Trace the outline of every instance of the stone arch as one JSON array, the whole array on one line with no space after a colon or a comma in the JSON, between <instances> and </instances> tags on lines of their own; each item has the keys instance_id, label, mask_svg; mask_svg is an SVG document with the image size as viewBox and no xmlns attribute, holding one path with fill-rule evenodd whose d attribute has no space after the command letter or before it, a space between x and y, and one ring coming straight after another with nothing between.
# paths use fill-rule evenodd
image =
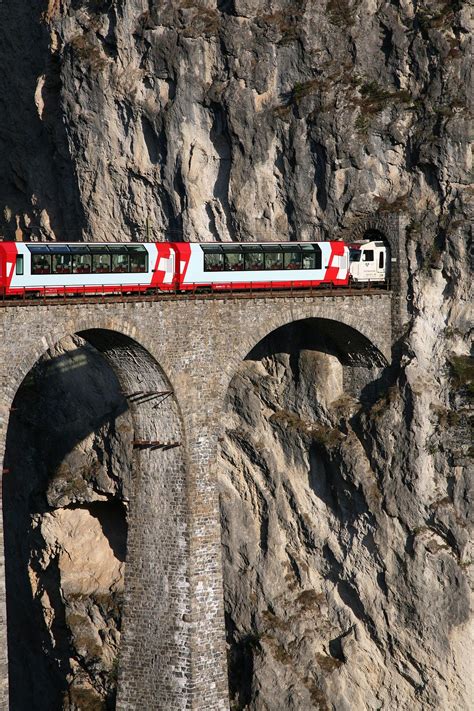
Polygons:
<instances>
[{"instance_id":1,"label":"stone arch","mask_svg":"<svg viewBox=\"0 0 474 711\"><path fill-rule=\"evenodd\" d=\"M59 327L45 337L27 353L9 382L7 411L21 383L42 354L61 340L68 332L77 334L99 351L112 368L128 401L134 424L133 480L128 531L127 558L123 612L123 632L120 650L117 708L150 707L157 698L162 699L165 706L180 707L183 697L183 669L189 667L190 645L188 639L189 631L183 615L189 610L188 589L183 583L188 574L188 507L186 477L187 464L183 420L170 380L153 355L152 343L142 345L135 340L136 332L132 325L115 319L98 316ZM2 657L7 658L5 606L0 613L0 633Z\"/></svg>"},{"instance_id":2,"label":"stone arch","mask_svg":"<svg viewBox=\"0 0 474 711\"><path fill-rule=\"evenodd\" d=\"M348 236L350 240L358 239L362 239L366 233L371 231L381 234L383 238L387 241L393 254L397 254L400 236L399 231L398 216L391 215L375 214L360 220L349 232Z\"/></svg>"},{"instance_id":3,"label":"stone arch","mask_svg":"<svg viewBox=\"0 0 474 711\"><path fill-rule=\"evenodd\" d=\"M310 316L284 323L263 336L253 347L246 356L259 349L261 343L289 326L296 326L300 324L309 323L313 324L316 331L320 331L327 337L332 338L343 362L348 365L353 364L372 366L387 366L387 359L375 344L359 330L344 322L320 316Z\"/></svg>"},{"instance_id":4,"label":"stone arch","mask_svg":"<svg viewBox=\"0 0 474 711\"><path fill-rule=\"evenodd\" d=\"M252 332L243 333L237 351L230 356L225 369L223 391L225 396L231 381L240 364L256 347L273 333L291 324L302 323L310 320L314 325L323 324L326 332L332 328L339 329L338 341L345 337L351 340L354 346L353 355L350 359L348 349L345 365L358 365L366 368L374 366L378 368L384 367L388 364L390 355L390 344L387 339L381 338L382 334L375 329L370 335L358 328L357 314L353 313L348 316L337 312L337 303L333 313L329 308L320 309L294 308L290 313L283 311L276 314L272 313L266 321L259 323ZM341 354L343 349L339 347Z\"/></svg>"}]
</instances>

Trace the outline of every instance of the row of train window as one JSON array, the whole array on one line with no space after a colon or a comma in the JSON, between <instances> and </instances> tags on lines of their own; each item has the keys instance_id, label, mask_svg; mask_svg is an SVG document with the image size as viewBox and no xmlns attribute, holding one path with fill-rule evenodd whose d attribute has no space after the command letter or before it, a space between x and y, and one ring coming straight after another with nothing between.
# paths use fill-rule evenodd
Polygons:
<instances>
[{"instance_id":1,"label":"row of train window","mask_svg":"<svg viewBox=\"0 0 474 711\"><path fill-rule=\"evenodd\" d=\"M262 249L258 251L230 251L204 250L204 271L208 272L233 271L287 270L310 269L321 269L322 263L321 249L316 244L310 247L291 251L287 249L280 251L267 251Z\"/></svg>"},{"instance_id":2,"label":"row of train window","mask_svg":"<svg viewBox=\"0 0 474 711\"><path fill-rule=\"evenodd\" d=\"M44 247L40 249L30 248L31 256L31 275L61 274L110 274L143 273L148 271L148 252L142 246L109 246L104 249L100 247L87 248L62 245L57 247L53 246L49 247L47 253ZM17 257L17 274L23 273L22 257Z\"/></svg>"}]
</instances>

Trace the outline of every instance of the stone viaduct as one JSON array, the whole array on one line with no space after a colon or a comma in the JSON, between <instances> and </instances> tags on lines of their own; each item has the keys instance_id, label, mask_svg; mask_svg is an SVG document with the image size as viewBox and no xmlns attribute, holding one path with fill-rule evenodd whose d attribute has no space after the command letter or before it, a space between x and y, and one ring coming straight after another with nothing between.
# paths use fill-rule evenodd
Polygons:
<instances>
[{"instance_id":1,"label":"stone viaduct","mask_svg":"<svg viewBox=\"0 0 474 711\"><path fill-rule=\"evenodd\" d=\"M390 363L394 332L399 329L400 319L393 320L394 299L391 293L360 293L351 295L262 295L255 299L215 298L144 300L62 302L0 308L0 460L3 466L10 409L21 382L42 355L67 335L79 334L100 352L114 370L129 401L137 441L160 441L164 446L135 448L133 495L130 504L122 638L119 665L117 709L228 709L227 677L218 502L214 466L228 386L239 365L261 339L284 325L311 318L315 328L337 336L342 351L346 353L345 367L369 368ZM8 709L8 673L3 531L0 527L0 709ZM170 393L165 399L157 393Z\"/></svg>"},{"instance_id":2,"label":"stone viaduct","mask_svg":"<svg viewBox=\"0 0 474 711\"><path fill-rule=\"evenodd\" d=\"M67 335L78 333L100 351L114 369L125 392L129 394L137 440L159 441L179 447L136 450L134 498L131 504L127 552L126 592L117 708L227 709L226 678L218 506L213 467L227 387L239 364L261 339L284 324L308 318L340 333L356 366L381 365L390 360L391 336L391 293L377 295L272 297L252 299L211 299L65 304L8 307L0 310L0 458L2 462L10 410L17 388L41 355ZM2 708L7 708L7 660L4 579L2 590L0 617ZM155 397L133 399L135 393L154 393L172 390L173 396L161 401Z\"/></svg>"}]
</instances>

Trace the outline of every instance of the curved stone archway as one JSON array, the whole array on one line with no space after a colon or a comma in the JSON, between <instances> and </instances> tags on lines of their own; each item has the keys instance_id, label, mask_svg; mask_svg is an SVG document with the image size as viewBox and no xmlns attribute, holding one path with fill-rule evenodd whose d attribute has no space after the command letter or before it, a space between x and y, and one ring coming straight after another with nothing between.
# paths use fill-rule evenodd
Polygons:
<instances>
[{"instance_id":1,"label":"curved stone archway","mask_svg":"<svg viewBox=\"0 0 474 711\"><path fill-rule=\"evenodd\" d=\"M262 357L263 352L272 348L278 343L289 350L294 346L284 331L291 329L296 333L300 332L300 339L310 348L324 350L330 343L344 365L358 365L368 367L382 367L388 364L387 359L376 344L366 335L356 328L342 321L321 317L309 317L302 319L294 320L284 324L264 335L249 352L245 358Z\"/></svg>"},{"instance_id":2,"label":"curved stone archway","mask_svg":"<svg viewBox=\"0 0 474 711\"><path fill-rule=\"evenodd\" d=\"M129 336L119 332L100 328L75 331L99 352L114 371L132 414L134 447L131 482L123 629L118 670L119 680L117 708L150 707L158 697L166 706L180 708L186 699L184 671L189 669L190 659L189 624L184 620L190 607L188 588L184 582L188 577L188 510L185 445L182 420L174 393L167 377L150 353ZM17 376L11 379L16 383L38 356L39 348L25 355ZM3 608L3 622L0 626L3 652L6 659L6 626ZM50 337L48 343L42 342L43 351L55 339Z\"/></svg>"},{"instance_id":3,"label":"curved stone archway","mask_svg":"<svg viewBox=\"0 0 474 711\"><path fill-rule=\"evenodd\" d=\"M293 348L292 343L297 338L300 347L329 352L339 360L346 390L353 395L360 395L364 387L376 378L382 368L389 364L386 342L383 337L383 323L378 333L376 319L370 337L351 324L357 323L357 314L351 314L344 321L318 316L307 316L299 319L297 313L291 321L283 311L269 323L261 324L253 331L251 339L246 334L242 334L242 342L237 353L230 356L226 369L226 386L223 392L227 393L231 381L243 361L249 359L260 359L271 352L280 343L288 351Z\"/></svg>"}]
</instances>

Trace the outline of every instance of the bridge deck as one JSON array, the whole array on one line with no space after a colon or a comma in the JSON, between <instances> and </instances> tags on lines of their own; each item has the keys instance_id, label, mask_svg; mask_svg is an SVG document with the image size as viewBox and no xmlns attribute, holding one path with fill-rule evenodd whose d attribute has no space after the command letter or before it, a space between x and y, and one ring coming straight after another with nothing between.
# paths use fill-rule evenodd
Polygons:
<instances>
[{"instance_id":1,"label":"bridge deck","mask_svg":"<svg viewBox=\"0 0 474 711\"><path fill-rule=\"evenodd\" d=\"M37 305L84 304L138 302L180 301L246 299L288 298L339 297L354 297L372 295L391 294L390 288L378 288L370 287L325 288L284 290L280 289L241 291L221 291L205 292L200 290L179 293L173 292L154 294L106 294L72 295L68 294L55 296L27 296L15 298L0 298L0 308Z\"/></svg>"}]
</instances>

